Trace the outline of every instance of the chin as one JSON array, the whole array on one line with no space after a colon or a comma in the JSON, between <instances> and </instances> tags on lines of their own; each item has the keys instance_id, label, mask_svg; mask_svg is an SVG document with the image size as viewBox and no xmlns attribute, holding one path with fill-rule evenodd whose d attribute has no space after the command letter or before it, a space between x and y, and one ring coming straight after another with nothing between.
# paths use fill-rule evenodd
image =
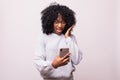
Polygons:
<instances>
[{"instance_id":1,"label":"chin","mask_svg":"<svg viewBox=\"0 0 120 80\"><path fill-rule=\"evenodd\" d=\"M56 32L56 34L61 35L63 33L61 32Z\"/></svg>"}]
</instances>

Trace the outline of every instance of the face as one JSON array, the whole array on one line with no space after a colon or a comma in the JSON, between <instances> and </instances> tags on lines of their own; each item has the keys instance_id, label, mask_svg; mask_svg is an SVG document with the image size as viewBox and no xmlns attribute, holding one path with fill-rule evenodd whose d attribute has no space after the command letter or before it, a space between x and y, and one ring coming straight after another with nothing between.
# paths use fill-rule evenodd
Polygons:
<instances>
[{"instance_id":1,"label":"face","mask_svg":"<svg viewBox=\"0 0 120 80\"><path fill-rule=\"evenodd\" d=\"M63 20L61 15L59 13L58 16L56 20L54 22L54 33L58 34L58 35L62 34L63 31L65 27L65 23L66 24L64 20Z\"/></svg>"}]
</instances>

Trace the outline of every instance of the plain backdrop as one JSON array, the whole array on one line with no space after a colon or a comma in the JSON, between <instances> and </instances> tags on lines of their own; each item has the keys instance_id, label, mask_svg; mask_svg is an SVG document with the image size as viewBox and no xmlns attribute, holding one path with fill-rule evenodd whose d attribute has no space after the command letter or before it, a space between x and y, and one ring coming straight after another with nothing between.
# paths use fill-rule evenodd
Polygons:
<instances>
[{"instance_id":1,"label":"plain backdrop","mask_svg":"<svg viewBox=\"0 0 120 80\"><path fill-rule=\"evenodd\" d=\"M36 44L36 40L41 30L41 26L40 17L41 17L40 12L52 2L56 2L61 4L66 5L76 12L77 23L73 31L74 35L75 34L80 48L83 53L83 59L80 63L80 64L76 66L76 70L74 73L74 79L77 80L120 80L120 0L0 0L0 80L42 80L42 79L39 73L33 64L34 52Z\"/></svg>"}]
</instances>

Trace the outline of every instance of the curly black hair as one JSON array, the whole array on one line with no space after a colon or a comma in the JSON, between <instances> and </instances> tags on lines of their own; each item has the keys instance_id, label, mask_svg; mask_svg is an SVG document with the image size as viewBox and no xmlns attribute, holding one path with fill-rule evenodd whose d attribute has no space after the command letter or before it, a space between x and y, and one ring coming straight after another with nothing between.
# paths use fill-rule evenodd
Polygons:
<instances>
[{"instance_id":1,"label":"curly black hair","mask_svg":"<svg viewBox=\"0 0 120 80\"><path fill-rule=\"evenodd\" d=\"M75 18L75 12L71 10L71 9L66 6L57 4L53 4L55 5L51 5L46 8L41 12L42 16L41 18L42 24L42 29L43 33L48 34L46 35L53 33L54 30L53 25L54 21L57 19L58 15L58 14L62 15L62 17L65 22L66 23L65 28L62 33L65 34L68 29L69 28L76 23Z\"/></svg>"}]
</instances>

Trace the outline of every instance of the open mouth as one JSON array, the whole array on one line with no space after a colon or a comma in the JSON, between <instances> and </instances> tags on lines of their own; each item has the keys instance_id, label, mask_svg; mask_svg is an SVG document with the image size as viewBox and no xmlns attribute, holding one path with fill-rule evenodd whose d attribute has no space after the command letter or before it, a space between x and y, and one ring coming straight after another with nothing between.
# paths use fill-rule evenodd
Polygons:
<instances>
[{"instance_id":1,"label":"open mouth","mask_svg":"<svg viewBox=\"0 0 120 80\"><path fill-rule=\"evenodd\" d=\"M62 32L64 30L62 29L56 29L57 32Z\"/></svg>"}]
</instances>

